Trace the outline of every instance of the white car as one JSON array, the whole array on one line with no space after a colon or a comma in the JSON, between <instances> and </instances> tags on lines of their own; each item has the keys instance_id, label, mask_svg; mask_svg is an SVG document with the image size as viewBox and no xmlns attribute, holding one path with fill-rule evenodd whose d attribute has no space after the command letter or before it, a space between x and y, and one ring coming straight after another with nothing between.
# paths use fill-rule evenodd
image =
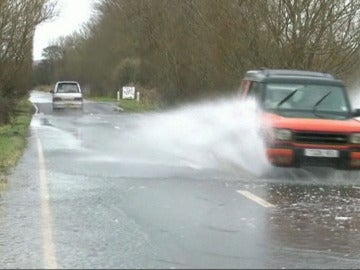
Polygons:
<instances>
[{"instance_id":1,"label":"white car","mask_svg":"<svg viewBox=\"0 0 360 270\"><path fill-rule=\"evenodd\" d=\"M52 101L53 109L64 108L77 108L82 109L83 107L83 96L79 83L75 81L58 81L55 85L54 90L51 90L52 96Z\"/></svg>"}]
</instances>

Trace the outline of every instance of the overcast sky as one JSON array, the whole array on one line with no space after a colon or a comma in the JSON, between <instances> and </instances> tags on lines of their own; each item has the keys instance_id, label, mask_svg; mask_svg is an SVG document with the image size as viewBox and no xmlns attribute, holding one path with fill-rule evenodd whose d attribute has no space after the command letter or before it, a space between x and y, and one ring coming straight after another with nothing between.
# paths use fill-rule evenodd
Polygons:
<instances>
[{"instance_id":1,"label":"overcast sky","mask_svg":"<svg viewBox=\"0 0 360 270\"><path fill-rule=\"evenodd\" d=\"M96 0L57 0L57 8L59 11L59 16L55 17L51 21L45 22L41 24L37 27L35 31L34 42L33 59L37 60L41 59L42 50L48 46L58 38L62 36L68 35L80 28L83 23L89 20L91 16L92 6Z\"/></svg>"}]
</instances>

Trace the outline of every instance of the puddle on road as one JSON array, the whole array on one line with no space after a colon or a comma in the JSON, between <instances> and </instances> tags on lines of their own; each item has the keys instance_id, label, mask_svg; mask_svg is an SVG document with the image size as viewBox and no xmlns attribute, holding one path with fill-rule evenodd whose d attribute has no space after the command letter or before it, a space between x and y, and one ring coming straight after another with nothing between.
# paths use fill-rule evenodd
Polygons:
<instances>
[{"instance_id":1,"label":"puddle on road","mask_svg":"<svg viewBox=\"0 0 360 270\"><path fill-rule=\"evenodd\" d=\"M269 183L280 183L295 184L318 185L360 185L359 179L360 179L360 170L340 170L328 167L315 167L293 168L287 168L273 167L271 171L268 171L267 175L262 177Z\"/></svg>"},{"instance_id":2,"label":"puddle on road","mask_svg":"<svg viewBox=\"0 0 360 270\"><path fill-rule=\"evenodd\" d=\"M61 129L53 125L45 115L39 114L33 116L30 126L36 135L40 137L43 143L47 150L84 150L81 145L81 141L77 135L66 130ZM38 132L39 129L42 132Z\"/></svg>"}]
</instances>

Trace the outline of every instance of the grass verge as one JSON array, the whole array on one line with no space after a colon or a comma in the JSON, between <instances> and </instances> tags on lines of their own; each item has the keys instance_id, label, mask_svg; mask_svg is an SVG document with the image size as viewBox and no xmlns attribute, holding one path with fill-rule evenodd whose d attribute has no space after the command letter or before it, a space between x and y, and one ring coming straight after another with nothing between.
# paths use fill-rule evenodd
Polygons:
<instances>
[{"instance_id":1,"label":"grass verge","mask_svg":"<svg viewBox=\"0 0 360 270\"><path fill-rule=\"evenodd\" d=\"M152 104L139 101L141 102L139 102L135 100L127 100L126 99L118 101L120 107L124 109L125 111L136 112L141 112L152 111L160 109L159 106Z\"/></svg>"},{"instance_id":2,"label":"grass verge","mask_svg":"<svg viewBox=\"0 0 360 270\"><path fill-rule=\"evenodd\" d=\"M32 116L33 111L33 107L30 101L29 102L26 98L18 104L16 109L15 114L12 118L10 124L2 126L0 126L0 175L4 175L8 173L11 168L16 165L18 161L22 155L27 142L28 130L29 126Z\"/></svg>"},{"instance_id":3,"label":"grass verge","mask_svg":"<svg viewBox=\"0 0 360 270\"><path fill-rule=\"evenodd\" d=\"M85 96L85 98L93 101L100 102L117 102L116 98L108 97L105 96L101 97Z\"/></svg>"}]
</instances>

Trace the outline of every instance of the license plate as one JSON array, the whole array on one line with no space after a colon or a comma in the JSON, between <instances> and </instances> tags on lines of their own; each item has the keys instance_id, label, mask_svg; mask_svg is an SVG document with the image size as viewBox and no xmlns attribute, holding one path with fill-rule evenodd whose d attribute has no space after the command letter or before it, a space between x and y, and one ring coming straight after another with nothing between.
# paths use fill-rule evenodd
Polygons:
<instances>
[{"instance_id":1,"label":"license plate","mask_svg":"<svg viewBox=\"0 0 360 270\"><path fill-rule=\"evenodd\" d=\"M339 157L339 152L338 150L320 149L305 149L304 154L305 156L314 157L324 157L335 158Z\"/></svg>"}]
</instances>

